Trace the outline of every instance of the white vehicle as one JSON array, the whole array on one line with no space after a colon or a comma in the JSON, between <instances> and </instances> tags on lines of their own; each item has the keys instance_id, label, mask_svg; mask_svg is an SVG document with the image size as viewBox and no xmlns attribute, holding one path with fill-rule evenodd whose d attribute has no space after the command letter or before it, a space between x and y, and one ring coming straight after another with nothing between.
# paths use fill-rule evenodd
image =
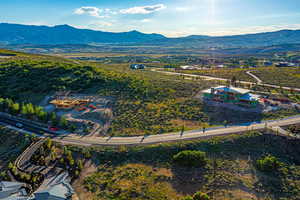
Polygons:
<instances>
[{"instance_id":1,"label":"white vehicle","mask_svg":"<svg viewBox=\"0 0 300 200\"><path fill-rule=\"evenodd\" d=\"M19 123L16 123L16 127L21 128L23 127L23 124Z\"/></svg>"}]
</instances>

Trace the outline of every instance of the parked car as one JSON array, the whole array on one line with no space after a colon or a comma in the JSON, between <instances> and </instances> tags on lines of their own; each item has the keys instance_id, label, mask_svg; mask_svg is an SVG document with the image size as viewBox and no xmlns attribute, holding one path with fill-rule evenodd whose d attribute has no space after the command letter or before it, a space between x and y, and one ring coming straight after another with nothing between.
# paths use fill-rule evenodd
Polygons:
<instances>
[{"instance_id":1,"label":"parked car","mask_svg":"<svg viewBox=\"0 0 300 200\"><path fill-rule=\"evenodd\" d=\"M59 129L55 127L49 127L49 130L52 131L58 131Z\"/></svg>"}]
</instances>

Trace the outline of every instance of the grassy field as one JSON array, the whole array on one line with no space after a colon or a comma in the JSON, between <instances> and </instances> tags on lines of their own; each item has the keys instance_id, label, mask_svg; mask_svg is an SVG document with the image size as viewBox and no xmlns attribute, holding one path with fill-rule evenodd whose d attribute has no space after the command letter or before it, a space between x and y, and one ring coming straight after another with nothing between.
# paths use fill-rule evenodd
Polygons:
<instances>
[{"instance_id":1,"label":"grassy field","mask_svg":"<svg viewBox=\"0 0 300 200\"><path fill-rule=\"evenodd\" d=\"M257 75L264 83L273 84L281 86L294 87L299 88L300 86L300 68L298 67L296 68L262 68L258 70L253 71L253 74Z\"/></svg>"},{"instance_id":2,"label":"grassy field","mask_svg":"<svg viewBox=\"0 0 300 200\"><path fill-rule=\"evenodd\" d=\"M105 147L91 149L94 166L94 171L87 168L81 172L85 175L76 183L78 195L83 199L87 198L92 199L107 200L112 199L125 200L129 199L136 200L154 200L161 199L180 200L188 195L192 195L196 192L200 191L209 195L211 199L218 200L279 200L296 200L300 198L300 154L298 146L300 141L272 135L263 135L256 132L252 132L241 136L235 135L207 140L183 142L148 146L111 148ZM194 150L206 152L207 158L207 164L203 167L183 167L176 164L172 161L172 156L183 150ZM256 166L256 161L265 155L274 155L281 163L279 167L271 172L260 171ZM73 146L72 151L79 153L84 150Z\"/></svg>"},{"instance_id":3,"label":"grassy field","mask_svg":"<svg viewBox=\"0 0 300 200\"><path fill-rule=\"evenodd\" d=\"M255 82L255 79L254 79L250 76L246 74L246 71L249 71L245 69L210 69L208 70L178 70L178 72L193 74L202 75L212 76L215 77L229 79L231 80L234 76L235 77L237 81L246 81Z\"/></svg>"}]
</instances>

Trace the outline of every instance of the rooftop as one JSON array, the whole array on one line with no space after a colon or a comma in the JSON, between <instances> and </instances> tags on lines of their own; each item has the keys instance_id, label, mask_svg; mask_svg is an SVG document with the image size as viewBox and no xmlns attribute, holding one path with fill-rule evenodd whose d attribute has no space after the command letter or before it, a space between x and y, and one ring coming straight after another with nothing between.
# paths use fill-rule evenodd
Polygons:
<instances>
[{"instance_id":1,"label":"rooftop","mask_svg":"<svg viewBox=\"0 0 300 200\"><path fill-rule=\"evenodd\" d=\"M211 93L213 89L214 90L220 92L228 92L242 94L246 94L250 92L250 90L241 88L233 87L229 86L231 87L223 86L219 86L215 87L202 91L204 93Z\"/></svg>"},{"instance_id":2,"label":"rooftop","mask_svg":"<svg viewBox=\"0 0 300 200\"><path fill-rule=\"evenodd\" d=\"M54 185L46 189L35 193L35 199L38 200L50 200L55 198L56 199L66 199L74 194L74 190L72 188L69 183L63 182L62 183Z\"/></svg>"}]
</instances>

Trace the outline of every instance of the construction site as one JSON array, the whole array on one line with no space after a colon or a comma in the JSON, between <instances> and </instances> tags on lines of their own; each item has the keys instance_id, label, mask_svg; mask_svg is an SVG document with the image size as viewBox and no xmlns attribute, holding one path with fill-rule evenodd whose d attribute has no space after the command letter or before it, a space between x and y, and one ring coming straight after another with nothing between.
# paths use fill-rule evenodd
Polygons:
<instances>
[{"instance_id":1,"label":"construction site","mask_svg":"<svg viewBox=\"0 0 300 200\"><path fill-rule=\"evenodd\" d=\"M79 94L68 92L57 92L53 95L47 96L41 104L48 112L55 112L59 116L63 116L70 122L76 125L77 129L73 132L81 135L94 135L105 135L108 128L109 128L112 117L112 112L110 106L111 99L106 98L95 95Z\"/></svg>"}]
</instances>

